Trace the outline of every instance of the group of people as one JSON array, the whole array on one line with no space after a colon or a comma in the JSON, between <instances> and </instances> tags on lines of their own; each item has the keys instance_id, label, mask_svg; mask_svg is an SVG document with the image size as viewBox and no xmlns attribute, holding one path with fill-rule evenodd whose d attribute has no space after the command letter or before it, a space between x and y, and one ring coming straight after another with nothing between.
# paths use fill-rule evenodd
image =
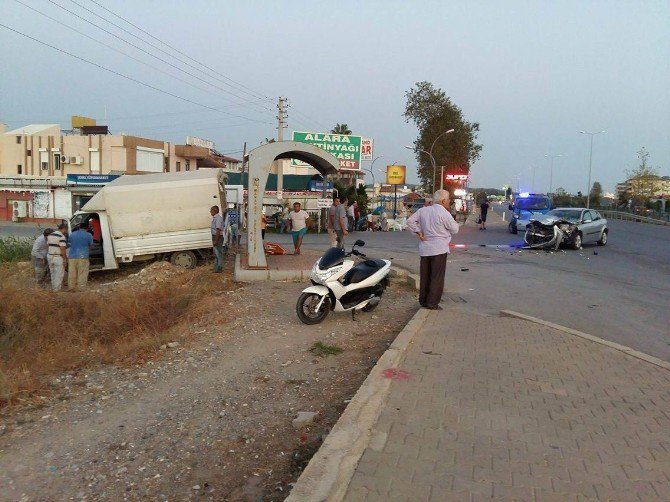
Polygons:
<instances>
[{"instance_id":1,"label":"group of people","mask_svg":"<svg viewBox=\"0 0 670 502\"><path fill-rule=\"evenodd\" d=\"M34 241L31 253L32 263L37 284L44 287L50 277L52 291L62 291L65 274L67 270L67 291L74 291L81 289L85 289L88 279L90 263L90 252L96 243L101 244L101 232L100 221L94 216L85 224L81 224L69 235L68 230L68 225L64 222L58 225L56 230L48 228Z\"/></svg>"}]
</instances>

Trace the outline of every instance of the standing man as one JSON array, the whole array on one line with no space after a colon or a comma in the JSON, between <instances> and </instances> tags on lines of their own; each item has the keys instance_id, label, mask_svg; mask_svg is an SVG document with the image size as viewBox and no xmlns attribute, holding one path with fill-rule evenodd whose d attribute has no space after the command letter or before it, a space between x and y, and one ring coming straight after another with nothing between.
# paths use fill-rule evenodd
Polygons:
<instances>
[{"instance_id":1,"label":"standing man","mask_svg":"<svg viewBox=\"0 0 670 502\"><path fill-rule=\"evenodd\" d=\"M361 216L359 207L357 201L354 201L353 205L354 209L354 223L352 229L354 230L358 230L359 221Z\"/></svg>"},{"instance_id":2,"label":"standing man","mask_svg":"<svg viewBox=\"0 0 670 502\"><path fill-rule=\"evenodd\" d=\"M47 237L54 231L50 227L44 230L43 234L37 237L32 247L31 258L35 274L35 278L38 286L44 285L48 268L47 256L48 252L48 248Z\"/></svg>"},{"instance_id":3,"label":"standing man","mask_svg":"<svg viewBox=\"0 0 670 502\"><path fill-rule=\"evenodd\" d=\"M330 239L330 246L334 248L337 244L337 234L335 228L335 216L337 208L339 204L339 199L336 197L334 197L332 205L328 208L328 232Z\"/></svg>"},{"instance_id":4,"label":"standing man","mask_svg":"<svg viewBox=\"0 0 670 502\"><path fill-rule=\"evenodd\" d=\"M47 259L51 276L52 290L57 291L61 290L65 272L68 260L66 252L67 242L65 235L67 232L68 225L64 222L58 225L58 230L53 232L47 237L48 249Z\"/></svg>"},{"instance_id":5,"label":"standing man","mask_svg":"<svg viewBox=\"0 0 670 502\"><path fill-rule=\"evenodd\" d=\"M452 234L458 233L459 227L449 211L449 192L441 189L435 192L432 205L423 207L413 214L407 221L407 228L419 236L420 272L420 289L419 302L422 307L432 310L443 310L439 303L443 292L447 258Z\"/></svg>"},{"instance_id":6,"label":"standing man","mask_svg":"<svg viewBox=\"0 0 670 502\"><path fill-rule=\"evenodd\" d=\"M485 197L482 202L480 206L480 230L486 230L486 222L489 205L487 198Z\"/></svg>"},{"instance_id":7,"label":"standing man","mask_svg":"<svg viewBox=\"0 0 670 502\"><path fill-rule=\"evenodd\" d=\"M79 288L86 289L89 271L89 256L90 248L93 246L94 240L93 236L87 231L87 227L82 224L69 237L70 248L69 255L68 278L68 291L75 291Z\"/></svg>"},{"instance_id":8,"label":"standing man","mask_svg":"<svg viewBox=\"0 0 670 502\"><path fill-rule=\"evenodd\" d=\"M355 222L355 203L354 201L347 209L348 225L347 229L351 232L355 230L355 226L354 228Z\"/></svg>"},{"instance_id":9,"label":"standing man","mask_svg":"<svg viewBox=\"0 0 670 502\"><path fill-rule=\"evenodd\" d=\"M305 211L301 209L301 205L298 201L293 204L293 210L289 214L289 225L291 228L294 246L294 254L299 255L303 237L307 231L307 227L312 225L309 214Z\"/></svg>"},{"instance_id":10,"label":"standing man","mask_svg":"<svg viewBox=\"0 0 670 502\"><path fill-rule=\"evenodd\" d=\"M210 213L212 217L211 226L212 244L215 257L214 269L212 270L216 273L221 273L223 270L223 244L224 238L223 236L224 222L218 206L211 206Z\"/></svg>"},{"instance_id":11,"label":"standing man","mask_svg":"<svg viewBox=\"0 0 670 502\"><path fill-rule=\"evenodd\" d=\"M347 206L346 208L347 199L346 195L339 198L339 203L336 208L334 218L334 227L336 234L337 247L344 249L344 236L348 235L347 226Z\"/></svg>"}]
</instances>

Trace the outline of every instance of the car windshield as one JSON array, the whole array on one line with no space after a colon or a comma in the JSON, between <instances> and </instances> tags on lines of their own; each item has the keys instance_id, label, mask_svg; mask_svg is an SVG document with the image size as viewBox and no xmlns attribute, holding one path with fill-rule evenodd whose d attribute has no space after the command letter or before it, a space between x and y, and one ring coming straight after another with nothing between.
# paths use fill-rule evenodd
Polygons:
<instances>
[{"instance_id":1,"label":"car windshield","mask_svg":"<svg viewBox=\"0 0 670 502\"><path fill-rule=\"evenodd\" d=\"M539 210L548 209L550 206L550 202L548 198L544 197L527 197L516 199L515 204L518 209L527 210Z\"/></svg>"},{"instance_id":2,"label":"car windshield","mask_svg":"<svg viewBox=\"0 0 670 502\"><path fill-rule=\"evenodd\" d=\"M564 219L573 222L579 222L581 215L581 209L556 209L545 213L549 216L555 217L559 219Z\"/></svg>"}]
</instances>

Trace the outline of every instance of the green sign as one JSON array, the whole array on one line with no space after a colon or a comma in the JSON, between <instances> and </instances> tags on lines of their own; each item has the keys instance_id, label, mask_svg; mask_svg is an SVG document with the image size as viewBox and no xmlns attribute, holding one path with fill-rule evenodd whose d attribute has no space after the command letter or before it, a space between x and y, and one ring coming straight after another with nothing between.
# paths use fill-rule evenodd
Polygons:
<instances>
[{"instance_id":1,"label":"green sign","mask_svg":"<svg viewBox=\"0 0 670 502\"><path fill-rule=\"evenodd\" d=\"M340 170L357 171L361 170L361 149L362 137L350 135L343 135L328 133L302 132L294 131L292 137L293 141L308 143L318 147L335 156L340 161ZM295 159L291 161L293 165L305 165Z\"/></svg>"}]
</instances>

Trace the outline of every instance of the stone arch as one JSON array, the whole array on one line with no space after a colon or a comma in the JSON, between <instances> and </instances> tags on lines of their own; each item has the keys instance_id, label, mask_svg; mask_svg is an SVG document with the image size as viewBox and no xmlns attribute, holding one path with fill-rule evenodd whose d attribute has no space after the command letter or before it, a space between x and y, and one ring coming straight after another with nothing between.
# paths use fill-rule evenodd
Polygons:
<instances>
[{"instance_id":1,"label":"stone arch","mask_svg":"<svg viewBox=\"0 0 670 502\"><path fill-rule=\"evenodd\" d=\"M260 222L263 196L272 165L276 160L291 159L296 159L304 162L315 168L321 175L338 174L339 161L331 154L313 145L305 143L292 141L269 142L252 150L248 153L248 170L249 174L248 189L248 208L247 231L248 264L250 268L266 268L267 266L261 235Z\"/></svg>"}]
</instances>

